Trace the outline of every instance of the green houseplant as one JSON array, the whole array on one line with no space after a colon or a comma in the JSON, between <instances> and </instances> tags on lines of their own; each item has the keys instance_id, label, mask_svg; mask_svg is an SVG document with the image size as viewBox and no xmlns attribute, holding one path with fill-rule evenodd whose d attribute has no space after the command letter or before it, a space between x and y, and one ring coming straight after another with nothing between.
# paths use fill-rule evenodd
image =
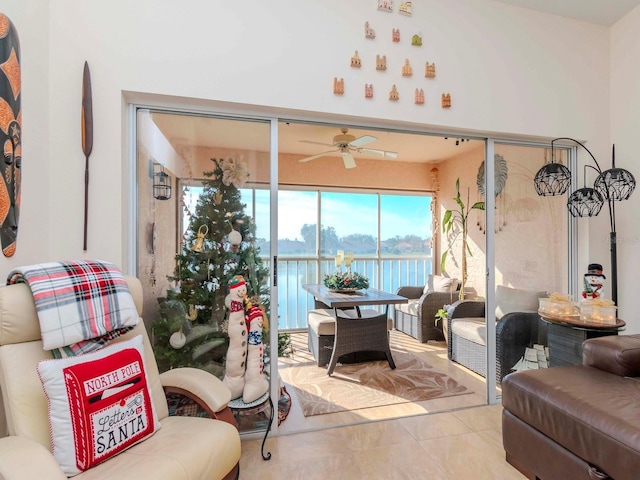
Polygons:
<instances>
[{"instance_id":1,"label":"green houseplant","mask_svg":"<svg viewBox=\"0 0 640 480\"><path fill-rule=\"evenodd\" d=\"M447 257L454 245L456 240L461 236L461 284L459 292L459 300L464 299L464 293L467 276L467 254L472 256L467 240L468 234L468 216L472 210L485 210L485 202L477 202L468 208L469 198L467 198L467 206L463 201L460 194L460 179L456 179L456 196L454 199L459 209L449 209L445 211L442 223L442 228L448 239L448 246L442 254L441 261L441 272L445 273L445 266Z\"/></svg>"}]
</instances>

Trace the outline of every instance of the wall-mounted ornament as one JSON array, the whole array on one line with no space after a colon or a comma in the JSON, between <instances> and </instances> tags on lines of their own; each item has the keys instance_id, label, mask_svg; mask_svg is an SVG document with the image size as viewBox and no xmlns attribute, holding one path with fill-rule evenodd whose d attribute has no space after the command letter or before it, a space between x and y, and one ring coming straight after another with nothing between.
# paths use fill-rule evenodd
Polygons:
<instances>
[{"instance_id":1,"label":"wall-mounted ornament","mask_svg":"<svg viewBox=\"0 0 640 480\"><path fill-rule=\"evenodd\" d=\"M339 78L335 77L334 76L333 85L333 93L339 95L345 94L344 93L344 78L337 79Z\"/></svg>"},{"instance_id":2,"label":"wall-mounted ornament","mask_svg":"<svg viewBox=\"0 0 640 480\"><path fill-rule=\"evenodd\" d=\"M409 59L405 59L402 69L402 76L407 77L411 77L413 73L412 70Z\"/></svg>"},{"instance_id":3,"label":"wall-mounted ornament","mask_svg":"<svg viewBox=\"0 0 640 480\"><path fill-rule=\"evenodd\" d=\"M358 68L362 67L361 66L361 57L360 59L357 49L354 54L351 58L351 64L350 62L351 67Z\"/></svg>"},{"instance_id":4,"label":"wall-mounted ornament","mask_svg":"<svg viewBox=\"0 0 640 480\"><path fill-rule=\"evenodd\" d=\"M420 105L424 104L425 102L425 98L423 89L417 89L416 87L415 92L415 104Z\"/></svg>"},{"instance_id":5,"label":"wall-mounted ornament","mask_svg":"<svg viewBox=\"0 0 640 480\"><path fill-rule=\"evenodd\" d=\"M401 14L407 15L408 16L412 16L412 2L410 1L401 1L399 5L399 10L397 11Z\"/></svg>"},{"instance_id":6,"label":"wall-mounted ornament","mask_svg":"<svg viewBox=\"0 0 640 480\"><path fill-rule=\"evenodd\" d=\"M378 53L376 56L376 70L382 71L386 71L387 68L386 63L386 55L380 56Z\"/></svg>"},{"instance_id":7,"label":"wall-mounted ornament","mask_svg":"<svg viewBox=\"0 0 640 480\"><path fill-rule=\"evenodd\" d=\"M397 43L401 42L400 41L400 32L398 28L393 28L392 31L392 42Z\"/></svg>"},{"instance_id":8,"label":"wall-mounted ornament","mask_svg":"<svg viewBox=\"0 0 640 480\"><path fill-rule=\"evenodd\" d=\"M84 204L84 227L83 250L87 250L88 205L89 166L89 157L92 151L93 139L93 123L91 79L88 64L85 60L84 64L82 90L81 119L82 150L85 156L85 170L84 181L85 185Z\"/></svg>"},{"instance_id":9,"label":"wall-mounted ornament","mask_svg":"<svg viewBox=\"0 0 640 480\"><path fill-rule=\"evenodd\" d=\"M451 106L451 97L450 93L443 93L442 96L442 108L450 108Z\"/></svg>"},{"instance_id":10,"label":"wall-mounted ornament","mask_svg":"<svg viewBox=\"0 0 640 480\"><path fill-rule=\"evenodd\" d=\"M372 27L371 29L369 22L365 22L365 38L371 39L375 39L376 36L375 31Z\"/></svg>"},{"instance_id":11,"label":"wall-mounted ornament","mask_svg":"<svg viewBox=\"0 0 640 480\"><path fill-rule=\"evenodd\" d=\"M389 94L389 100L392 101L398 101L399 99L399 93L397 89L395 84L394 84Z\"/></svg>"},{"instance_id":12,"label":"wall-mounted ornament","mask_svg":"<svg viewBox=\"0 0 640 480\"><path fill-rule=\"evenodd\" d=\"M427 61L425 65L425 77L428 78L435 78L436 76L436 67L435 63L431 63L431 64Z\"/></svg>"},{"instance_id":13,"label":"wall-mounted ornament","mask_svg":"<svg viewBox=\"0 0 640 480\"><path fill-rule=\"evenodd\" d=\"M378 7L377 7L379 11L393 12L394 2L393 0L378 0L377 3Z\"/></svg>"},{"instance_id":14,"label":"wall-mounted ornament","mask_svg":"<svg viewBox=\"0 0 640 480\"><path fill-rule=\"evenodd\" d=\"M154 168L153 181L153 197L158 200L170 200L172 192L171 178L164 170L164 166L154 163L153 168Z\"/></svg>"},{"instance_id":15,"label":"wall-mounted ornament","mask_svg":"<svg viewBox=\"0 0 640 480\"><path fill-rule=\"evenodd\" d=\"M0 144L3 145L4 158L0 165L0 226L0 240L3 254L6 258L15 255L20 207L21 177L21 85L20 44L16 29L8 17L0 12L0 102L4 107L0 116Z\"/></svg>"},{"instance_id":16,"label":"wall-mounted ornament","mask_svg":"<svg viewBox=\"0 0 640 480\"><path fill-rule=\"evenodd\" d=\"M365 98L373 98L373 84L365 84Z\"/></svg>"},{"instance_id":17,"label":"wall-mounted ornament","mask_svg":"<svg viewBox=\"0 0 640 480\"><path fill-rule=\"evenodd\" d=\"M411 44L414 46L422 46L422 37L418 34L414 34L412 37L412 39Z\"/></svg>"}]
</instances>

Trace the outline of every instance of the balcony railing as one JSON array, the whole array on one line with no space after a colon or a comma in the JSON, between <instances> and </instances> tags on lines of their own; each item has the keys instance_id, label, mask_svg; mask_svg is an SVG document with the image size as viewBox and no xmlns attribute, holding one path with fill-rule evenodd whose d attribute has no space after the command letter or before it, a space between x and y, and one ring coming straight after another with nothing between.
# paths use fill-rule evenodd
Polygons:
<instances>
[{"instance_id":1,"label":"balcony railing","mask_svg":"<svg viewBox=\"0 0 640 480\"><path fill-rule=\"evenodd\" d=\"M301 288L304 283L321 283L325 273L335 272L334 259L314 259L299 257L278 257L278 327L280 331L303 329L307 329L307 311L314 308L314 298ZM352 270L369 277L371 287L394 293L400 286L411 285L425 285L428 274L433 272L433 259L429 257L409 257L404 256L376 259L356 258L352 266Z\"/></svg>"}]
</instances>

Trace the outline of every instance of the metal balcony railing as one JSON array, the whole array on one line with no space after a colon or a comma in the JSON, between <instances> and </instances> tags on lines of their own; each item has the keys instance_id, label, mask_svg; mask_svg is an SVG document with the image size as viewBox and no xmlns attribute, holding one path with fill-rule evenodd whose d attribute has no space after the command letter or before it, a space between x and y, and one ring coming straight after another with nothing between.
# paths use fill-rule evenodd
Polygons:
<instances>
[{"instance_id":1,"label":"metal balcony railing","mask_svg":"<svg viewBox=\"0 0 640 480\"><path fill-rule=\"evenodd\" d=\"M335 269L334 258L321 259L305 257L278 257L278 327L280 331L307 329L307 311L314 308L314 298L301 288L304 283L321 283L323 276L327 273L332 273ZM433 272L433 259L429 257L413 257L403 256L399 257L373 258L355 258L352 270L368 277L372 288L377 288L390 292L395 292L400 286L409 285L425 285L428 274Z\"/></svg>"}]
</instances>

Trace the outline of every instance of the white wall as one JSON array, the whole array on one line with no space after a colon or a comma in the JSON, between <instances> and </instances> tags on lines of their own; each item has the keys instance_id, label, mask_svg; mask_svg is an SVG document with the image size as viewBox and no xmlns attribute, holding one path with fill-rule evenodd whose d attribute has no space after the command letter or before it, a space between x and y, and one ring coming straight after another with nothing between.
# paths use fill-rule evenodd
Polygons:
<instances>
[{"instance_id":1,"label":"white wall","mask_svg":"<svg viewBox=\"0 0 640 480\"><path fill-rule=\"evenodd\" d=\"M21 220L16 256L0 260L0 279L14 266L45 260L91 257L125 263L126 216L125 181L128 158L124 92L170 95L176 103L216 101L250 105L266 113L279 109L308 117L340 115L386 124L394 122L500 134L548 137L567 136L585 140L597 158L608 158L613 125L621 166L631 161L633 122L612 125L610 103L617 123L626 116L628 100L638 99L632 76L622 81L619 70L639 68L631 62L637 49L637 14L609 29L501 4L489 0L415 1L413 17L377 12L375 0L244 1L196 0L128 0L4 0L2 9L16 25L22 40L24 131L24 172ZM89 250L82 252L84 160L80 144L80 106L83 61L89 61L93 81L95 136L90 163ZM631 272L621 264L621 298L631 306ZM428 103L418 108L406 92L423 83ZM635 198L619 210L619 230L626 235L638 234L622 222L623 212L638 208ZM388 55L388 72L378 73L369 65L377 53ZM437 63L437 79L429 81L420 76L426 59ZM347 90L343 97L332 94L332 79L344 76ZM398 74L405 57L411 59L415 74L410 80ZM360 70L349 68L349 59L356 49L365 63ZM387 101L387 93L394 82L402 92L400 102ZM364 21L369 21L378 34L376 40L364 40ZM364 99L363 85L373 81L377 96L372 100ZM451 92L453 108L440 109L440 93ZM419 32L423 37L423 47L409 46L408 37ZM390 43L391 28L401 29L402 43ZM622 90L610 99L610 81ZM589 248L598 249L599 236L590 237ZM622 245L621 257L637 245Z\"/></svg>"},{"instance_id":2,"label":"white wall","mask_svg":"<svg viewBox=\"0 0 640 480\"><path fill-rule=\"evenodd\" d=\"M640 149L638 145L638 132L640 132L640 64L638 60L640 53L640 8L636 8L629 14L614 25L611 30L611 63L610 67L611 85L611 141L616 145L616 166L630 170L640 182ZM618 276L619 316L627 321L626 333L640 333L640 320L637 314L640 309L640 300L635 283L638 276L638 262L640 258L640 224L637 219L640 208L640 192L636 191L628 201L616 203L616 227L618 239ZM593 229L591 235L592 241L605 246L605 255L607 255L609 224L603 223L597 231Z\"/></svg>"}]
</instances>

